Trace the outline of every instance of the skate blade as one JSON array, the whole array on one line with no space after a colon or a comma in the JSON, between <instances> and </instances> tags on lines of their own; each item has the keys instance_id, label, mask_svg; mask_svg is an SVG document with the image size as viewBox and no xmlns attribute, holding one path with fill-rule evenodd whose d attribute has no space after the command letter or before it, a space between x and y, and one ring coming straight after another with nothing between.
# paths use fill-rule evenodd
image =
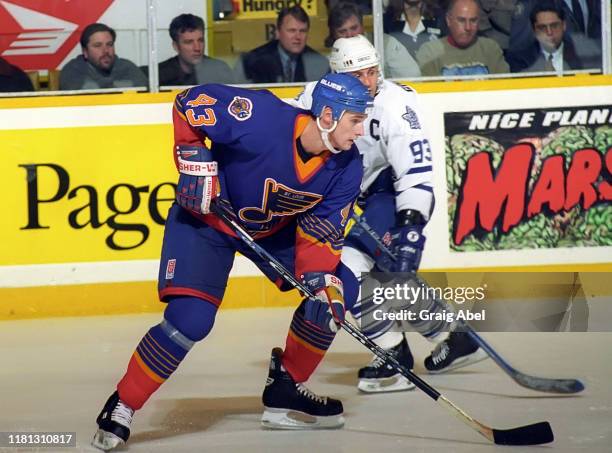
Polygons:
<instances>
[{"instance_id":1,"label":"skate blade","mask_svg":"<svg viewBox=\"0 0 612 453\"><path fill-rule=\"evenodd\" d=\"M488 354L479 347L475 352L459 358L454 361L448 366L442 369L438 370L427 370L429 374L442 374L477 363L488 358Z\"/></svg>"},{"instance_id":2,"label":"skate blade","mask_svg":"<svg viewBox=\"0 0 612 453\"><path fill-rule=\"evenodd\" d=\"M119 437L112 433L99 429L98 429L94 436L92 442L92 446L101 450L105 451L109 451L113 449L118 448L126 443Z\"/></svg>"},{"instance_id":3,"label":"skate blade","mask_svg":"<svg viewBox=\"0 0 612 453\"><path fill-rule=\"evenodd\" d=\"M263 427L269 429L294 430L334 429L341 428L344 424L345 420L342 414L331 416L315 416L301 412L283 409L264 407L261 422Z\"/></svg>"},{"instance_id":4,"label":"skate blade","mask_svg":"<svg viewBox=\"0 0 612 453\"><path fill-rule=\"evenodd\" d=\"M364 393L382 393L404 391L409 391L414 389L415 385L399 373L391 377L382 379L360 379L357 386L360 391Z\"/></svg>"}]
</instances>

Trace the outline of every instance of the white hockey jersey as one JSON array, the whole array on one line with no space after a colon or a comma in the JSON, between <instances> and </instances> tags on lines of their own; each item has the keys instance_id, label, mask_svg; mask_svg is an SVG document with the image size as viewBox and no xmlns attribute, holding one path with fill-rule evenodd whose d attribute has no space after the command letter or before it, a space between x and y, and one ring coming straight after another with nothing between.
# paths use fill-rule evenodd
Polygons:
<instances>
[{"instance_id":1,"label":"white hockey jersey","mask_svg":"<svg viewBox=\"0 0 612 453\"><path fill-rule=\"evenodd\" d=\"M363 194L382 171L390 166L393 170L396 196L396 211L409 209L418 210L428 221L433 205L433 188L432 155L429 141L424 130L416 93L408 87L390 81L384 80L374 101L374 106L364 124L365 135L356 139L356 144L363 157L364 175L361 185L361 190ZM312 92L317 82L308 83L303 92L295 99L288 101L292 105L305 109L310 109L312 102Z\"/></svg>"}]
</instances>

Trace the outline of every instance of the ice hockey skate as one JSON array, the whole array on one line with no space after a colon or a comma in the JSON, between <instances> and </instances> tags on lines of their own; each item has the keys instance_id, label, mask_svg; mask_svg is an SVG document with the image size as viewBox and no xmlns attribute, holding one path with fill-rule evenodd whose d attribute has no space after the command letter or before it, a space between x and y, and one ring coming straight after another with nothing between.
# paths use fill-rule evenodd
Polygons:
<instances>
[{"instance_id":1,"label":"ice hockey skate","mask_svg":"<svg viewBox=\"0 0 612 453\"><path fill-rule=\"evenodd\" d=\"M365 393L374 393L391 392L413 390L416 386L402 375L390 366L385 364L384 360L375 355L369 365L360 369L358 373L358 389ZM413 369L414 361L404 334L402 340L398 345L387 351L392 356L408 369Z\"/></svg>"},{"instance_id":2,"label":"ice hockey skate","mask_svg":"<svg viewBox=\"0 0 612 453\"><path fill-rule=\"evenodd\" d=\"M112 450L126 443L130 435L130 427L134 411L120 399L117 390L108 399L96 420L99 427L92 441L92 445L97 448L106 451Z\"/></svg>"},{"instance_id":3,"label":"ice hockey skate","mask_svg":"<svg viewBox=\"0 0 612 453\"><path fill-rule=\"evenodd\" d=\"M264 409L261 421L264 427L274 429L327 429L338 428L344 426L343 407L339 400L316 395L300 383L296 383L281 364L282 348L273 348L269 372L262 398Z\"/></svg>"},{"instance_id":4,"label":"ice hockey skate","mask_svg":"<svg viewBox=\"0 0 612 453\"><path fill-rule=\"evenodd\" d=\"M424 360L424 365L430 374L444 373L453 370L473 364L485 359L489 356L464 332L456 332L452 331L444 341L437 345L433 352Z\"/></svg>"}]
</instances>

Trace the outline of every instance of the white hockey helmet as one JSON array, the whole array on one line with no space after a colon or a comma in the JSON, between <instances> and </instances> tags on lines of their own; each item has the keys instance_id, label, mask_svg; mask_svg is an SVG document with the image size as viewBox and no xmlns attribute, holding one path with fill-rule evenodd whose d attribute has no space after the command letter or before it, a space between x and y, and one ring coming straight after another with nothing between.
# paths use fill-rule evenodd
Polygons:
<instances>
[{"instance_id":1,"label":"white hockey helmet","mask_svg":"<svg viewBox=\"0 0 612 453\"><path fill-rule=\"evenodd\" d=\"M329 58L331 70L337 73L353 72L375 66L379 66L380 60L378 53L374 47L364 35L357 35L349 38L338 38L333 44L331 54Z\"/></svg>"}]
</instances>

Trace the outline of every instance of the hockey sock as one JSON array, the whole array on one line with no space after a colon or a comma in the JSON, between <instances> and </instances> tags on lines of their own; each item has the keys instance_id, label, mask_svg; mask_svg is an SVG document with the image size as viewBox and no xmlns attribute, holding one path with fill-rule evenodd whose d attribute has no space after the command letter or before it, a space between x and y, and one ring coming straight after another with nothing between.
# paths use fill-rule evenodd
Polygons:
<instances>
[{"instance_id":1,"label":"hockey sock","mask_svg":"<svg viewBox=\"0 0 612 453\"><path fill-rule=\"evenodd\" d=\"M282 364L287 371L296 382L303 382L307 380L314 371L324 356L327 350L333 341L335 334L322 331L315 326L304 321L304 301L295 311L286 340L286 344L282 359Z\"/></svg>"},{"instance_id":2,"label":"hockey sock","mask_svg":"<svg viewBox=\"0 0 612 453\"><path fill-rule=\"evenodd\" d=\"M376 344L387 351L395 347L401 343L404 337L403 333L398 331L389 331L373 340Z\"/></svg>"},{"instance_id":3,"label":"hockey sock","mask_svg":"<svg viewBox=\"0 0 612 453\"><path fill-rule=\"evenodd\" d=\"M160 324L151 328L137 346L129 362L127 371L117 386L120 398L134 410L140 409L148 399L170 376L176 369L194 343L183 335L173 326L164 319Z\"/></svg>"},{"instance_id":4,"label":"hockey sock","mask_svg":"<svg viewBox=\"0 0 612 453\"><path fill-rule=\"evenodd\" d=\"M206 337L213 327L217 310L217 306L199 298L178 296L170 299L167 305L162 323L152 328L140 342L130 360L127 372L118 385L119 397L133 409L139 409L159 387L176 369L194 343Z\"/></svg>"},{"instance_id":5,"label":"hockey sock","mask_svg":"<svg viewBox=\"0 0 612 453\"><path fill-rule=\"evenodd\" d=\"M358 325L360 329L369 339L374 340L382 336L390 330L394 326L394 321L385 317L375 316L374 314L377 310L381 310L381 307L380 303L375 303L372 298L368 298L359 301L351 308L351 313Z\"/></svg>"}]
</instances>

